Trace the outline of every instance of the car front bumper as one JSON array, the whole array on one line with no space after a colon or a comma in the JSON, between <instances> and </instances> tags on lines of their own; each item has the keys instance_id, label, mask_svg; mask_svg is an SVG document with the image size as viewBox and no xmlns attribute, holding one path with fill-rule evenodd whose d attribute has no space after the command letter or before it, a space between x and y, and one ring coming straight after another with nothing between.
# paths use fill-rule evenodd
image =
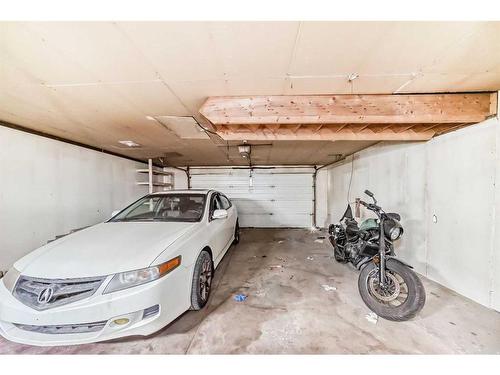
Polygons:
<instances>
[{"instance_id":1,"label":"car front bumper","mask_svg":"<svg viewBox=\"0 0 500 375\"><path fill-rule=\"evenodd\" d=\"M0 334L8 340L24 344L40 346L53 346L81 344L109 340L127 336L139 335L144 336L150 335L170 323L189 308L189 293L190 277L188 269L180 267L172 273L156 281L140 286L121 291L103 295L102 292L109 280L108 278L94 295L83 300L43 311L37 311L25 305L15 298L0 280ZM158 313L144 317L144 311L158 305ZM119 325L115 323L115 319L128 319L128 323Z\"/></svg>"}]
</instances>

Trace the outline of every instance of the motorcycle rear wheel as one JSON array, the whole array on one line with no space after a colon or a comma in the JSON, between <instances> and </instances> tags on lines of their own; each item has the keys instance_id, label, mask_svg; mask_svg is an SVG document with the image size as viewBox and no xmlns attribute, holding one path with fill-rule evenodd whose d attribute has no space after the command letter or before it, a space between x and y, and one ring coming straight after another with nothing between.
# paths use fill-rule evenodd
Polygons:
<instances>
[{"instance_id":1,"label":"motorcycle rear wheel","mask_svg":"<svg viewBox=\"0 0 500 375\"><path fill-rule=\"evenodd\" d=\"M385 319L393 321L405 321L415 317L424 306L426 298L424 286L414 271L407 266L394 259L388 259L386 262L386 271L388 287L384 289L380 287L378 279L379 268L375 263L371 262L364 267L361 272L358 279L358 287L361 297L366 305L379 316Z\"/></svg>"}]
</instances>

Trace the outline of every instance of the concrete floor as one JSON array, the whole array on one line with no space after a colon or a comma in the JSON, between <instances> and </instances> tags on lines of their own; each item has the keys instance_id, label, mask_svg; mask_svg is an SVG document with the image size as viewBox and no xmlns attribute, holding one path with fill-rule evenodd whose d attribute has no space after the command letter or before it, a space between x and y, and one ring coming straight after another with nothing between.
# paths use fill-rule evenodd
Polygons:
<instances>
[{"instance_id":1,"label":"concrete floor","mask_svg":"<svg viewBox=\"0 0 500 375\"><path fill-rule=\"evenodd\" d=\"M326 238L323 243L315 242L321 233L312 233L306 230L243 229L240 245L231 248L216 272L213 293L208 306L200 312L189 311L160 332L148 338L134 337L118 341L78 346L49 348L31 347L12 343L0 338L0 354L87 354L250 353L280 354L323 353L339 354L356 353L378 354L389 353L479 353L500 354L500 314L475 303L433 282L424 279L427 295L427 303L420 315L412 321L401 323L379 320L375 323L367 319L368 310L360 299L357 289L357 272L348 266L337 264L331 257L331 246ZM235 302L233 296L239 293L249 295L245 302ZM334 286L335 290L325 290L323 285Z\"/></svg>"}]
</instances>

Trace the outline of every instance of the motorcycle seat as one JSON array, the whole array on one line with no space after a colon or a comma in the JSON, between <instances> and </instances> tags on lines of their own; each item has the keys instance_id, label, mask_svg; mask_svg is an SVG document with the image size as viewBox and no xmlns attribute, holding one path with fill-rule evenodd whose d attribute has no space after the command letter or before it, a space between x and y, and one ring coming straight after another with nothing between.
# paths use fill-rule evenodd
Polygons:
<instances>
[{"instance_id":1,"label":"motorcycle seat","mask_svg":"<svg viewBox=\"0 0 500 375\"><path fill-rule=\"evenodd\" d=\"M359 228L357 222L354 220L346 220L346 233L350 236L357 235L359 231Z\"/></svg>"}]
</instances>

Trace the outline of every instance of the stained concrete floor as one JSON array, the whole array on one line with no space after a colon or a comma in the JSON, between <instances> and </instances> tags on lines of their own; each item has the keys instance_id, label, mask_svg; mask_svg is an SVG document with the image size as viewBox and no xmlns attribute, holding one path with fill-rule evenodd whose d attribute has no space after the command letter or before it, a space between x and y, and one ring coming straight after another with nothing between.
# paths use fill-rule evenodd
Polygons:
<instances>
[{"instance_id":1,"label":"stained concrete floor","mask_svg":"<svg viewBox=\"0 0 500 375\"><path fill-rule=\"evenodd\" d=\"M247 229L242 231L240 245L231 248L217 270L212 295L207 307L200 311L189 311L158 333L146 338L134 337L111 342L64 347L33 347L12 343L0 338L0 354L158 354L181 353L204 354L212 353L315 354L323 353L338 354L359 353L376 354L399 353L479 353L500 354L500 314L475 303L433 282L424 279L427 295L427 303L419 316L412 321L397 323L380 319L375 323L366 319L369 313L359 296L357 289L357 272L348 266L337 264L331 257L331 247L326 238L322 243L314 241L323 233L312 233L306 230ZM236 302L233 298L239 292L249 296L244 302Z\"/></svg>"}]
</instances>

